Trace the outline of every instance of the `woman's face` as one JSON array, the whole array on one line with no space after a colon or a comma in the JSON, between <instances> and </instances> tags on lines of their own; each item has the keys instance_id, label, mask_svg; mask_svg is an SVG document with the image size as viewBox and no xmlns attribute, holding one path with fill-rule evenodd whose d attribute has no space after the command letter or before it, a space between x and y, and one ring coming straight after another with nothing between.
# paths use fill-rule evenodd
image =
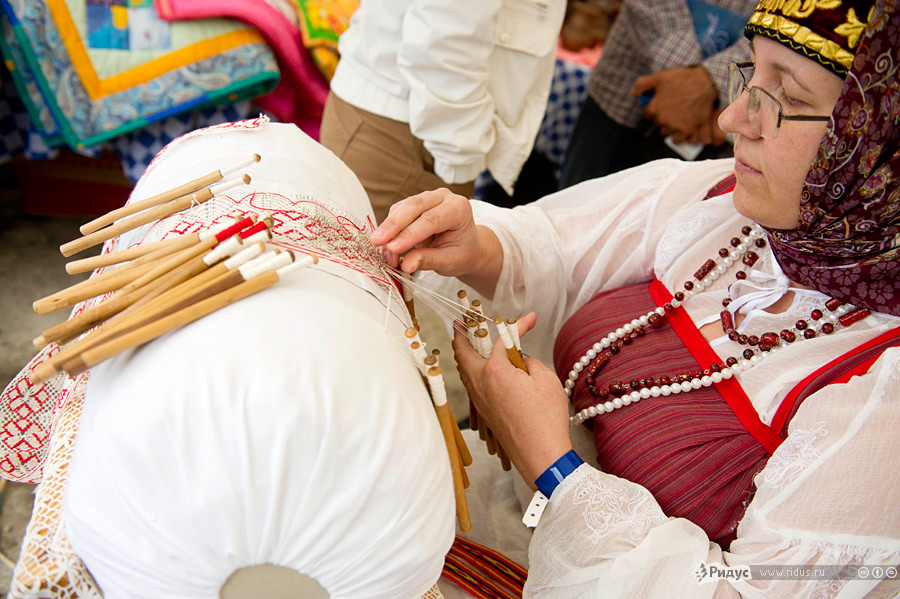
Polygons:
<instances>
[{"instance_id":1,"label":"woman's face","mask_svg":"<svg viewBox=\"0 0 900 599\"><path fill-rule=\"evenodd\" d=\"M755 132L748 119L749 94L745 92L719 116L719 125L724 131L733 133L734 142L736 185L734 193L734 204L739 213L767 227L778 229L795 229L798 225L800 198L806 176L815 157L828 123L823 121L782 121L779 133L774 139L764 139ZM755 67L752 80L747 82L747 87L758 87L768 92L781 103L784 115L826 116L831 114L843 86L843 80L817 63L768 38L757 36L752 41Z\"/></svg>"}]
</instances>

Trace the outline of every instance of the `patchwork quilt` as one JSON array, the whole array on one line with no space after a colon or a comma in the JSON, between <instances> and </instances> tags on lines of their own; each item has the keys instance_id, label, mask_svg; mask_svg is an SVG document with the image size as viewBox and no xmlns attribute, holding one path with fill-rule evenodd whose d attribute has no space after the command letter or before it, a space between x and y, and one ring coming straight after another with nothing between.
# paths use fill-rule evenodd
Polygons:
<instances>
[{"instance_id":1,"label":"patchwork quilt","mask_svg":"<svg viewBox=\"0 0 900 599\"><path fill-rule=\"evenodd\" d=\"M76 149L95 145L176 114L257 97L274 89L280 75L274 54L258 31L237 20L213 18L191 21L168 22L159 18L153 0L0 0L3 13L0 50L33 125L50 148L65 144Z\"/></svg>"}]
</instances>

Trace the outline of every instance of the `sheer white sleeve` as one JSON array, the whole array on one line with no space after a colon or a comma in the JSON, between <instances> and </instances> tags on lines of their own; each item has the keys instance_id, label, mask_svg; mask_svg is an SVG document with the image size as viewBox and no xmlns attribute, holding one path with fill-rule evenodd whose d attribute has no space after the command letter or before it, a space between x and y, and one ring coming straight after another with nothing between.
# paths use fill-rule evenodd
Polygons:
<instances>
[{"instance_id":1,"label":"sheer white sleeve","mask_svg":"<svg viewBox=\"0 0 900 599\"><path fill-rule=\"evenodd\" d=\"M707 560L711 545L702 529L683 519L667 519L650 493L641 486L583 465L557 488L535 532L529 551L530 570L523 596L544 599L583 597L711 597L716 585L699 586L693 572L699 563Z\"/></svg>"},{"instance_id":2,"label":"sheer white sleeve","mask_svg":"<svg viewBox=\"0 0 900 599\"><path fill-rule=\"evenodd\" d=\"M830 385L808 398L791 421L789 436L756 478L757 491L740 525L737 538L726 557L730 565L747 565L868 566L870 579L822 581L772 580L744 580L734 585L746 597L874 598L895 597L900 591L900 575L881 581L872 574L875 566L900 566L900 512L896 505L900 476L897 461L900 449L900 348L886 351L869 372L844 384Z\"/></svg>"},{"instance_id":3,"label":"sheer white sleeve","mask_svg":"<svg viewBox=\"0 0 900 599\"><path fill-rule=\"evenodd\" d=\"M564 321L578 308L599 291L650 279L653 275L656 249L663 234L676 215L702 199L709 188L732 172L733 161L726 160L694 164L676 160L663 160L583 183L511 211L474 201L476 222L491 227L503 245L504 263L492 302L485 307L488 312L512 316L534 311L538 314L538 327L528 335L526 351L548 362L554 338Z\"/></svg>"},{"instance_id":4,"label":"sheer white sleeve","mask_svg":"<svg viewBox=\"0 0 900 599\"><path fill-rule=\"evenodd\" d=\"M900 470L895 466L900 444L900 348L886 351L870 372L843 384L828 386L806 400L791 423L790 435L755 479L757 488L729 552L723 553L698 527L683 519L667 518L645 488L584 465L559 484L535 532L529 552L530 571L525 596L534 598L613 597L698 599L712 597L843 599L895 597L900 590L900 577L874 576L875 567L900 565L900 514L895 501L900 484ZM869 566L869 579L843 580L814 573L807 581L788 571L789 579L769 580L767 568L794 566L835 570L848 566ZM751 567L752 578L719 582L701 581L697 571L701 563Z\"/></svg>"}]
</instances>

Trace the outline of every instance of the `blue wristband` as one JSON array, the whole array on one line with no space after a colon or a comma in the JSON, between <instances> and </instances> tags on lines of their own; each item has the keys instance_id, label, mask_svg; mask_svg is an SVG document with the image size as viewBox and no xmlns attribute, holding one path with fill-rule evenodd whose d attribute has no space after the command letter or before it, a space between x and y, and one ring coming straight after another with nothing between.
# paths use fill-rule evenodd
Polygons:
<instances>
[{"instance_id":1,"label":"blue wristband","mask_svg":"<svg viewBox=\"0 0 900 599\"><path fill-rule=\"evenodd\" d=\"M563 480L583 463L583 461L574 450L570 450L560 458L535 480L535 484L540 492L549 499L556 488Z\"/></svg>"}]
</instances>

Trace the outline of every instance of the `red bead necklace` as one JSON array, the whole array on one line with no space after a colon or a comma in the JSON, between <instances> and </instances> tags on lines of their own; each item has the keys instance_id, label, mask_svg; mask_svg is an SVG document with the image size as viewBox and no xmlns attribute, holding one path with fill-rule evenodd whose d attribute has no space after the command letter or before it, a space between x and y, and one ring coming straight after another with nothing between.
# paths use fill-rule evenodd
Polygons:
<instances>
[{"instance_id":1,"label":"red bead necklace","mask_svg":"<svg viewBox=\"0 0 900 599\"><path fill-rule=\"evenodd\" d=\"M727 271L735 262L743 265L734 277L739 280L747 279L747 272L759 261L759 256L752 248L764 248L767 244L764 231L756 225L742 227L741 236L730 240L730 247L720 248L717 259L708 259L683 286L684 290L675 293L672 301L624 325L594 344L573 366L564 385L569 397L582 371L586 371L585 382L591 395L598 399L598 403L582 410L570 419L573 425L579 424L592 417L615 410L646 398L672 395L712 385L753 367L767 355L797 340L801 335L805 339L813 339L818 333L833 334L836 324L847 327L868 315L868 310L855 308L836 299L825 301L825 311L817 308L810 313L810 321L801 318L791 329L785 329L777 333L770 331L758 336L739 333L734 326L732 315L726 308L732 301L730 297L723 300L724 310L719 314L723 330L729 339L747 347L739 357L731 356L722 363L713 363L708 368L659 376L634 379L628 382L616 381L604 386L597 383L595 377L613 357L646 333L663 325L666 316Z\"/></svg>"}]
</instances>

